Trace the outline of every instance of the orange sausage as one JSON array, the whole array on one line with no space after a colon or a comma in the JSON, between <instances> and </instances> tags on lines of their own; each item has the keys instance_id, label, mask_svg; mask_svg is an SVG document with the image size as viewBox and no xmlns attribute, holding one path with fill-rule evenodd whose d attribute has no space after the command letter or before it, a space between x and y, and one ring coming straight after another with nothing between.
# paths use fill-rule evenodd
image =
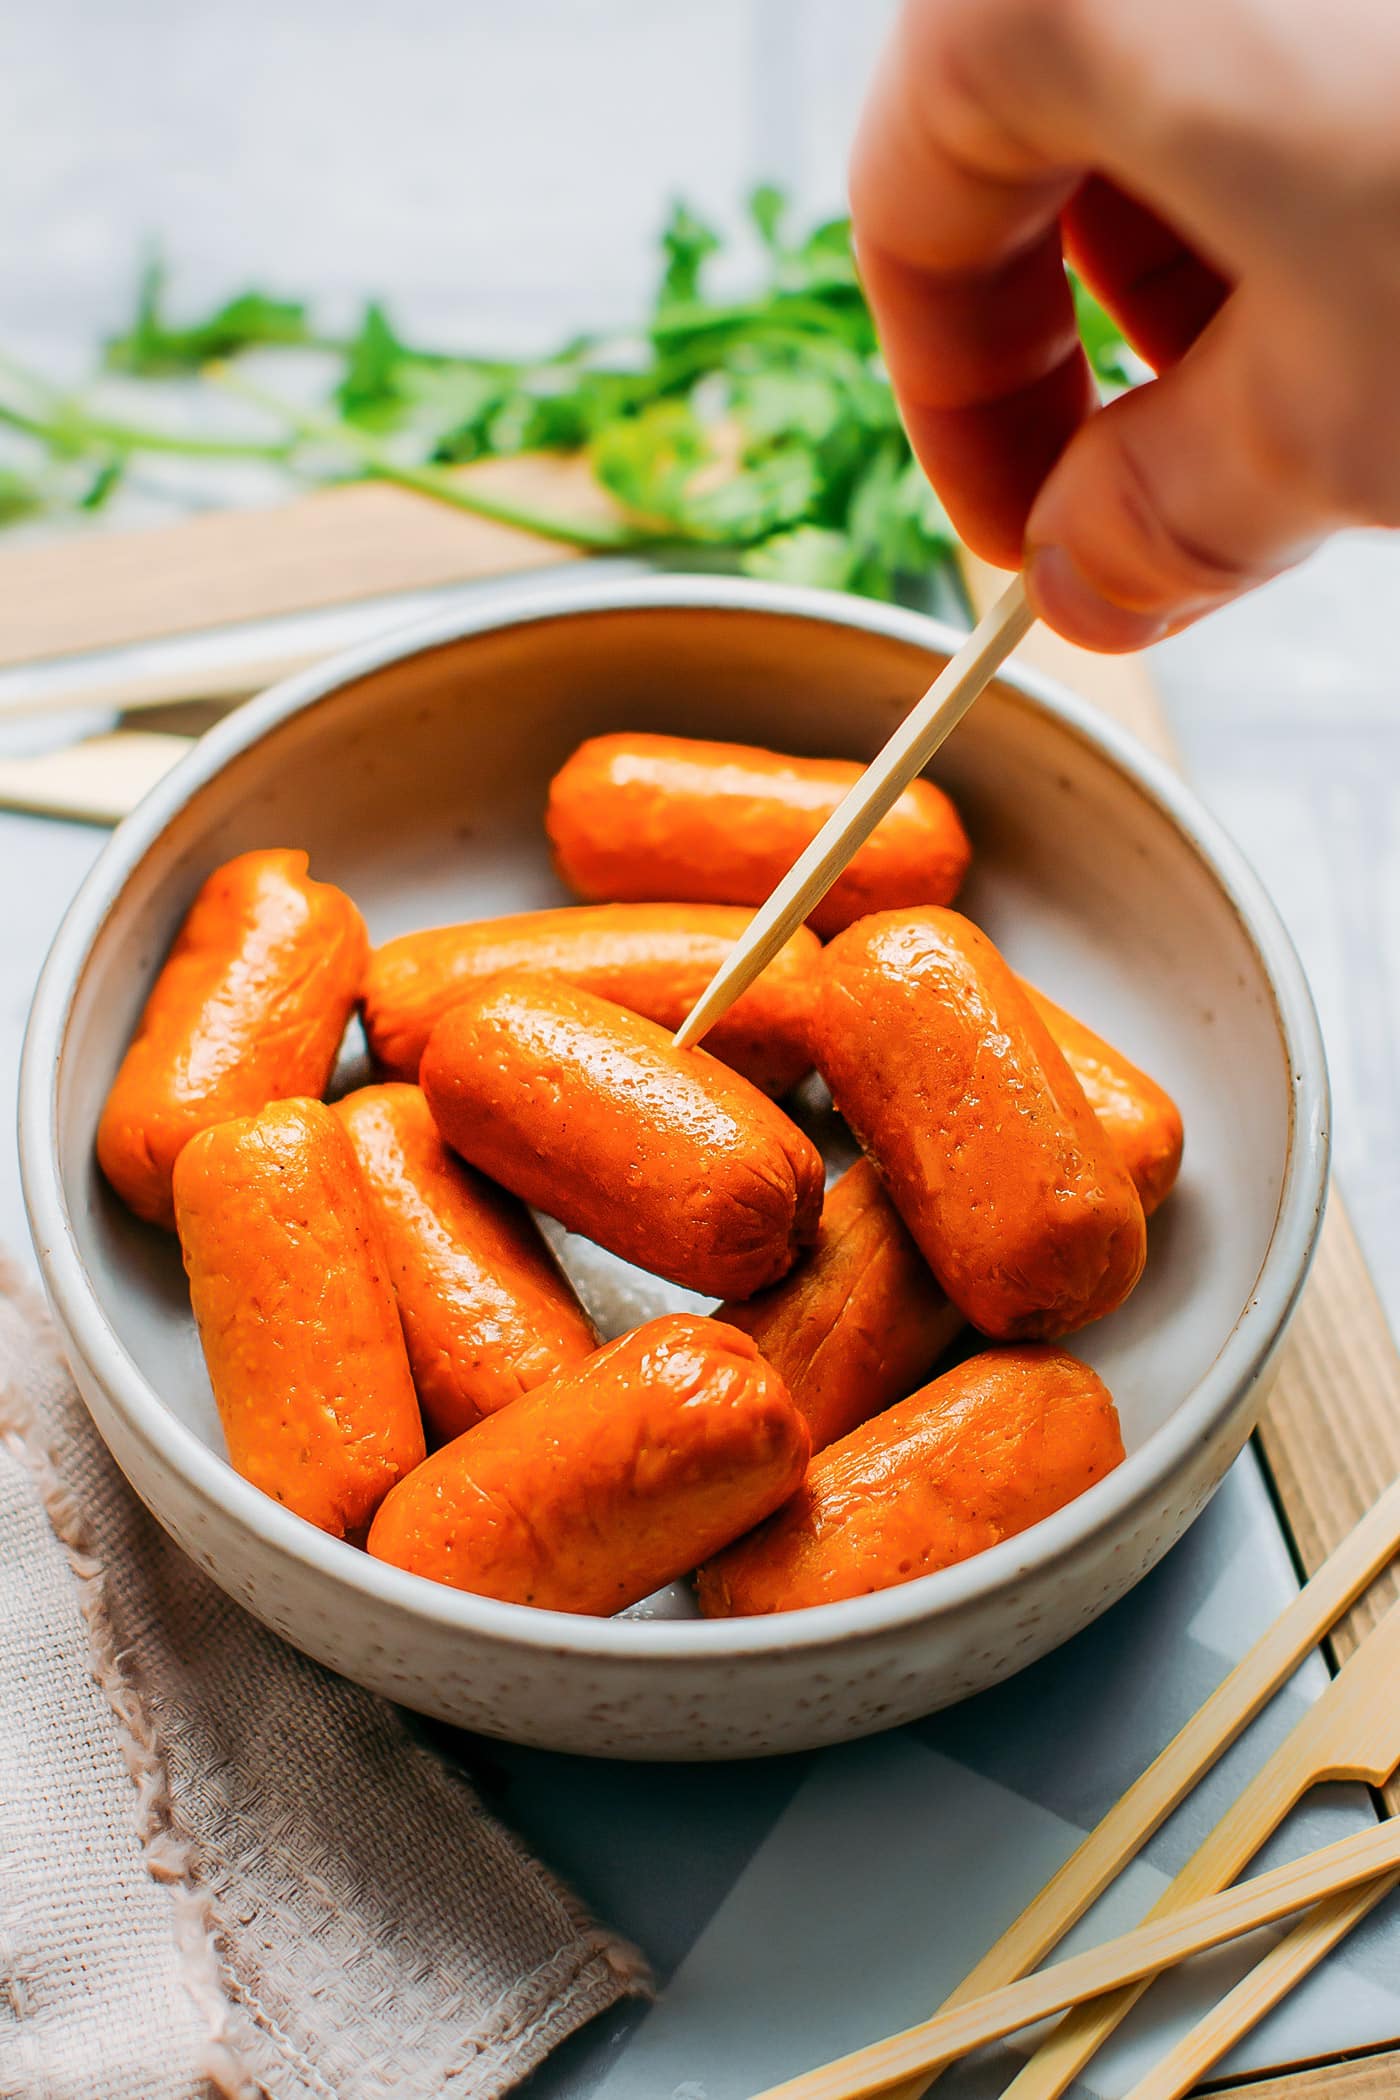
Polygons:
<instances>
[{"instance_id":1,"label":"orange sausage","mask_svg":"<svg viewBox=\"0 0 1400 2100\"><path fill-rule=\"evenodd\" d=\"M1183 1150L1183 1125L1179 1109L1165 1090L1106 1041L1025 981L1021 986L1041 1016L1136 1185L1146 1215L1151 1215L1171 1191L1177 1177Z\"/></svg>"},{"instance_id":2,"label":"orange sausage","mask_svg":"<svg viewBox=\"0 0 1400 2100\"><path fill-rule=\"evenodd\" d=\"M709 1296L747 1296L787 1272L800 1248L815 1239L822 1202L823 1168L818 1150L774 1104L727 1067L700 1051L676 1051L666 1030L604 999L556 980L504 975L479 988L436 1024L422 1061L419 1079L445 1140L474 1166L569 1227L660 1276Z\"/></svg>"},{"instance_id":3,"label":"orange sausage","mask_svg":"<svg viewBox=\"0 0 1400 2100\"><path fill-rule=\"evenodd\" d=\"M453 1156L444 1143L417 1086L391 1084L360 1089L333 1106L351 1141L380 1226L418 1396L428 1430L437 1443L445 1442L534 1387L579 1363L598 1346L596 1332L523 1205Z\"/></svg>"},{"instance_id":4,"label":"orange sausage","mask_svg":"<svg viewBox=\"0 0 1400 2100\"><path fill-rule=\"evenodd\" d=\"M677 1578L784 1502L801 1483L808 1453L806 1425L749 1339L713 1320L680 1314L658 1318L598 1351L589 1362L539 1388L435 1454L386 1499L369 1534L368 1551L378 1558L454 1587L511 1602L571 1613L611 1615Z\"/></svg>"},{"instance_id":5,"label":"orange sausage","mask_svg":"<svg viewBox=\"0 0 1400 2100\"><path fill-rule=\"evenodd\" d=\"M174 1173L175 1210L194 1311L231 1462L244 1477L313 1524L340 1537L362 1531L388 1490L424 1458L424 1438L400 1324L379 1234L349 1141L330 1109L307 1098L272 1104L251 1117L221 1124L195 1137L181 1152Z\"/></svg>"},{"instance_id":6,"label":"orange sausage","mask_svg":"<svg viewBox=\"0 0 1400 2100\"><path fill-rule=\"evenodd\" d=\"M362 1009L370 1047L382 1068L393 1077L415 1080L428 1035L442 1014L481 981L505 971L553 975L622 1005L673 1032L684 1020L752 916L743 907L644 903L546 910L401 936L373 952L366 975ZM803 927L705 1038L708 1051L772 1095L784 1094L811 1066L805 1037L813 971L821 950L815 936Z\"/></svg>"},{"instance_id":7,"label":"orange sausage","mask_svg":"<svg viewBox=\"0 0 1400 2100\"><path fill-rule=\"evenodd\" d=\"M585 900L673 899L756 905L764 901L863 771L856 762L789 757L755 747L625 732L597 737L582 744L551 782L545 821L561 877ZM921 779L907 789L810 915L811 928L826 937L872 911L949 901L958 893L972 850L955 807L933 783Z\"/></svg>"},{"instance_id":8,"label":"orange sausage","mask_svg":"<svg viewBox=\"0 0 1400 2100\"><path fill-rule=\"evenodd\" d=\"M868 1160L851 1167L826 1194L817 1244L788 1277L745 1303L722 1304L716 1316L747 1333L780 1376L811 1429L813 1449L819 1451L918 1386L963 1324L963 1317L935 1282Z\"/></svg>"},{"instance_id":9,"label":"orange sausage","mask_svg":"<svg viewBox=\"0 0 1400 2100\"><path fill-rule=\"evenodd\" d=\"M974 1326L996 1339L1054 1338L1112 1311L1135 1285L1145 1260L1145 1220L1133 1183L1040 1017L995 947L976 927L953 912L874 916L838 937L824 953L811 1022L814 1058L937 1278Z\"/></svg>"},{"instance_id":10,"label":"orange sausage","mask_svg":"<svg viewBox=\"0 0 1400 2100\"><path fill-rule=\"evenodd\" d=\"M1119 1464L1124 1454L1116 1407L1094 1371L1063 1352L1039 1345L993 1349L963 1363L818 1455L794 1499L754 1532L699 1570L698 1593L706 1616L749 1615L806 1608L887 1588L963 1561L1022 1531L1067 1504Z\"/></svg>"},{"instance_id":11,"label":"orange sausage","mask_svg":"<svg viewBox=\"0 0 1400 2100\"><path fill-rule=\"evenodd\" d=\"M201 1129L258 1110L274 1099L323 1093L359 990L369 945L361 915L342 890L310 879L306 852L276 850L245 853L216 870L203 884L149 996L138 1030L119 1068L98 1126L97 1149L101 1169L132 1210L152 1223L174 1227L170 1174L181 1148Z\"/></svg>"}]
</instances>

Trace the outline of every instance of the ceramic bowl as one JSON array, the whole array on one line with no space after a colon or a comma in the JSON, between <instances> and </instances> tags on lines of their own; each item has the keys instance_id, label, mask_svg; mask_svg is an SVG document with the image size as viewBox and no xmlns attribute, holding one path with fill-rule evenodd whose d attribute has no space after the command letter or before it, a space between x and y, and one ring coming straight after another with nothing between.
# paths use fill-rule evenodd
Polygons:
<instances>
[{"instance_id":1,"label":"ceramic bowl","mask_svg":"<svg viewBox=\"0 0 1400 2100\"><path fill-rule=\"evenodd\" d=\"M92 1143L102 1100L160 961L198 885L214 865L247 848L295 843L361 903L374 936L558 901L540 819L548 776L585 735L628 726L752 741L798 751L869 756L956 642L951 631L916 615L852 599L727 580L581 577L470 606L276 687L217 727L116 832L69 911L41 981L27 1038L20 1109L26 1198L47 1288L85 1401L124 1473L157 1518L214 1580L299 1648L384 1695L476 1731L554 1748L636 1758L729 1757L813 1747L898 1723L978 1691L1081 1629L1147 1572L1197 1515L1249 1434L1314 1245L1326 1179L1326 1072L1311 1000L1289 941L1257 881L1199 804L1162 765L1088 706L1030 673L1009 670L978 704L933 767L963 808L977 851L964 903L1026 975L1160 1076L1184 1110L1187 1158L1179 1188L1153 1223L1147 1274L1124 1309L1073 1341L1118 1398L1128 1455L1125 1464L1068 1508L971 1562L882 1593L792 1615L707 1624L678 1591L609 1622L533 1611L458 1593L381 1564L301 1521L238 1477L226 1461L173 1241L128 1217L97 1174ZM570 1241L565 1253L612 1331L685 1298Z\"/></svg>"}]
</instances>

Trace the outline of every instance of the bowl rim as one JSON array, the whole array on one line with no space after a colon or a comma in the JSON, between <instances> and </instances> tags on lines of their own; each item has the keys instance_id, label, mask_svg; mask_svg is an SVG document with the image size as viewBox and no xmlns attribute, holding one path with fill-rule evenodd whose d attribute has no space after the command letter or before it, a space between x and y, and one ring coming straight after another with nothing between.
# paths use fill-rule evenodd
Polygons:
<instances>
[{"instance_id":1,"label":"bowl rim","mask_svg":"<svg viewBox=\"0 0 1400 2100\"><path fill-rule=\"evenodd\" d=\"M175 819L225 766L295 715L332 701L343 688L398 661L500 630L600 614L685 609L765 614L854 629L933 652L952 653L963 636L922 613L817 589L702 574L615 579L567 574L527 591L507 576L502 593L476 584L468 601L359 645L272 686L210 730L113 832L68 907L39 978L20 1059L19 1132L23 1193L42 1277L61 1328L128 1430L177 1475L192 1494L250 1532L261 1545L377 1604L495 1644L603 1660L691 1664L777 1657L880 1637L945 1617L1039 1576L1152 1499L1245 1400L1269 1364L1306 1280L1325 1205L1329 1153L1327 1069L1317 1013L1294 945L1265 889L1244 856L1170 766L1093 705L1033 668L1007 663L997 681L1107 759L1183 836L1211 874L1263 965L1291 1072L1286 1160L1273 1227L1250 1297L1211 1364L1167 1420L1115 1470L1061 1510L970 1560L889 1589L785 1614L719 1620L587 1618L479 1597L387 1565L315 1528L245 1480L169 1408L118 1339L80 1255L59 1167L57 1085L74 1003L90 955L132 874Z\"/></svg>"}]
</instances>

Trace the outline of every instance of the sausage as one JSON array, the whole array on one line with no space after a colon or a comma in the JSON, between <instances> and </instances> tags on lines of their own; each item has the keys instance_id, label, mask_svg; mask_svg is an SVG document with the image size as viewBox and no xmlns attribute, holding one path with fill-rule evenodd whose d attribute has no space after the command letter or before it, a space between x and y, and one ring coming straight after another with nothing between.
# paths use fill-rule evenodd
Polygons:
<instances>
[{"instance_id":1,"label":"sausage","mask_svg":"<svg viewBox=\"0 0 1400 2100\"><path fill-rule=\"evenodd\" d=\"M382 1244L349 1140L329 1108L309 1099L290 1099L208 1130L193 1138L176 1161L173 1186L176 1220L199 1333L232 1464L240 1474L308 1521L339 1537L362 1532L388 1490L424 1458L424 1435Z\"/></svg>"},{"instance_id":2,"label":"sausage","mask_svg":"<svg viewBox=\"0 0 1400 2100\"><path fill-rule=\"evenodd\" d=\"M425 1425L435 1442L445 1442L592 1353L599 1343L596 1332L523 1205L455 1157L443 1143L420 1089L403 1083L362 1088L335 1104L333 1111L351 1140L379 1225Z\"/></svg>"},{"instance_id":3,"label":"sausage","mask_svg":"<svg viewBox=\"0 0 1400 2100\"><path fill-rule=\"evenodd\" d=\"M596 736L582 744L551 781L545 820L560 875L583 900L686 900L755 905L763 903L863 771L855 762L791 757L750 746L635 733ZM972 849L952 801L928 780L918 780L904 792L811 914L809 924L826 937L872 911L952 901L968 868Z\"/></svg>"},{"instance_id":4,"label":"sausage","mask_svg":"<svg viewBox=\"0 0 1400 2100\"><path fill-rule=\"evenodd\" d=\"M750 911L732 906L643 903L552 909L400 936L372 953L364 982L363 1015L370 1047L381 1068L392 1077L414 1080L430 1030L445 1011L477 984L504 970L554 975L639 1013L672 1032L680 1026L750 920ZM769 1094L785 1094L810 1067L806 1038L812 972L821 950L815 936L803 927L707 1035L706 1048Z\"/></svg>"},{"instance_id":5,"label":"sausage","mask_svg":"<svg viewBox=\"0 0 1400 2100\"><path fill-rule=\"evenodd\" d=\"M1136 1185L1146 1215L1151 1215L1168 1195L1177 1178L1183 1150L1183 1126L1180 1111L1165 1090L1106 1041L1024 980L1022 987L1041 1016Z\"/></svg>"},{"instance_id":6,"label":"sausage","mask_svg":"<svg viewBox=\"0 0 1400 2100\"><path fill-rule=\"evenodd\" d=\"M675 1313L649 1322L442 1448L386 1498L369 1534L370 1555L462 1590L543 1609L603 1616L619 1611L680 1576L775 1509L798 1488L809 1452L807 1427L749 1338L709 1318Z\"/></svg>"},{"instance_id":7,"label":"sausage","mask_svg":"<svg viewBox=\"0 0 1400 2100\"><path fill-rule=\"evenodd\" d=\"M723 1304L716 1316L749 1333L780 1375L812 1430L814 1451L821 1450L919 1385L962 1326L962 1315L938 1286L867 1159L850 1168L826 1194L817 1244L786 1278L748 1301ZM1182 1117L1165 1091L1112 1046L1032 987L1023 983L1133 1180L1147 1214L1159 1206L1175 1180L1182 1149Z\"/></svg>"},{"instance_id":8,"label":"sausage","mask_svg":"<svg viewBox=\"0 0 1400 2100\"><path fill-rule=\"evenodd\" d=\"M888 1588L953 1565L1017 1534L1067 1504L1120 1463L1124 1454L1116 1408L1096 1373L1066 1353L1042 1344L995 1348L964 1362L836 1443L814 1459L801 1490L764 1525L698 1570L698 1596L704 1616L743 1616L805 1608Z\"/></svg>"},{"instance_id":9,"label":"sausage","mask_svg":"<svg viewBox=\"0 0 1400 2100\"><path fill-rule=\"evenodd\" d=\"M990 940L956 912L934 909L923 913L875 915L839 936L823 954L812 1015L813 1057L942 1287L974 1326L994 1339L1053 1339L1107 1313L1125 1299L1144 1267L1145 1219L1134 1185L1040 1016Z\"/></svg>"},{"instance_id":10,"label":"sausage","mask_svg":"<svg viewBox=\"0 0 1400 2100\"><path fill-rule=\"evenodd\" d=\"M502 974L477 990L438 1021L423 1057L419 1079L446 1142L475 1167L567 1226L662 1277L709 1296L746 1296L783 1275L817 1232L824 1184L821 1157L809 1139L765 1095L702 1051L678 1051L666 1030L598 996L555 980Z\"/></svg>"},{"instance_id":11,"label":"sausage","mask_svg":"<svg viewBox=\"0 0 1400 2100\"><path fill-rule=\"evenodd\" d=\"M729 1302L715 1316L748 1333L781 1378L811 1429L813 1450L822 1449L921 1384L964 1320L935 1282L868 1160L852 1166L827 1192L816 1246L786 1278L745 1303Z\"/></svg>"},{"instance_id":12,"label":"sausage","mask_svg":"<svg viewBox=\"0 0 1400 2100\"><path fill-rule=\"evenodd\" d=\"M201 887L154 986L103 1109L97 1136L98 1160L108 1180L138 1216L169 1229L174 1225L170 1174L181 1149L196 1133L217 1123L254 1112L274 1099L323 1093L359 989L369 948L364 923L352 901L337 887L309 879L306 852L272 850L246 853L218 868Z\"/></svg>"}]
</instances>

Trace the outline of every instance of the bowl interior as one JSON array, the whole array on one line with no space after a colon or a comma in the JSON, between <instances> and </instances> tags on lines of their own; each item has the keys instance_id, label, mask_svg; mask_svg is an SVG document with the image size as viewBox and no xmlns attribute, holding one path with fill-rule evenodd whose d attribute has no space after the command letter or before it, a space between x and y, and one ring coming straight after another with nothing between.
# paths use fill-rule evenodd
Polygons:
<instances>
[{"instance_id":1,"label":"bowl interior","mask_svg":"<svg viewBox=\"0 0 1400 2100\"><path fill-rule=\"evenodd\" d=\"M159 963L199 883L216 863L251 846L304 845L315 874L346 886L366 913L373 936L560 902L540 822L549 775L585 735L627 726L754 741L796 751L869 756L937 662L910 639L823 620L733 607L661 606L571 613L469 635L375 670L274 725L194 793L134 869L96 936L74 1000L57 1095L59 1166L80 1254L118 1339L167 1406L215 1450L223 1450L174 1241L136 1223L108 1191L94 1165L93 1139L102 1100ZM1004 682L986 693L932 768L959 801L976 846L974 872L961 901L1026 976L1130 1053L1177 1096L1188 1136L1179 1189L1152 1226L1148 1272L1125 1308L1070 1343L1103 1374L1118 1401L1129 1453L1142 1448L1211 1366L1251 1298L1274 1224L1292 1135L1293 1095L1288 1053L1266 967L1228 894L1189 836L1089 736ZM570 1241L565 1254L610 1331L688 1298Z\"/></svg>"}]
</instances>

